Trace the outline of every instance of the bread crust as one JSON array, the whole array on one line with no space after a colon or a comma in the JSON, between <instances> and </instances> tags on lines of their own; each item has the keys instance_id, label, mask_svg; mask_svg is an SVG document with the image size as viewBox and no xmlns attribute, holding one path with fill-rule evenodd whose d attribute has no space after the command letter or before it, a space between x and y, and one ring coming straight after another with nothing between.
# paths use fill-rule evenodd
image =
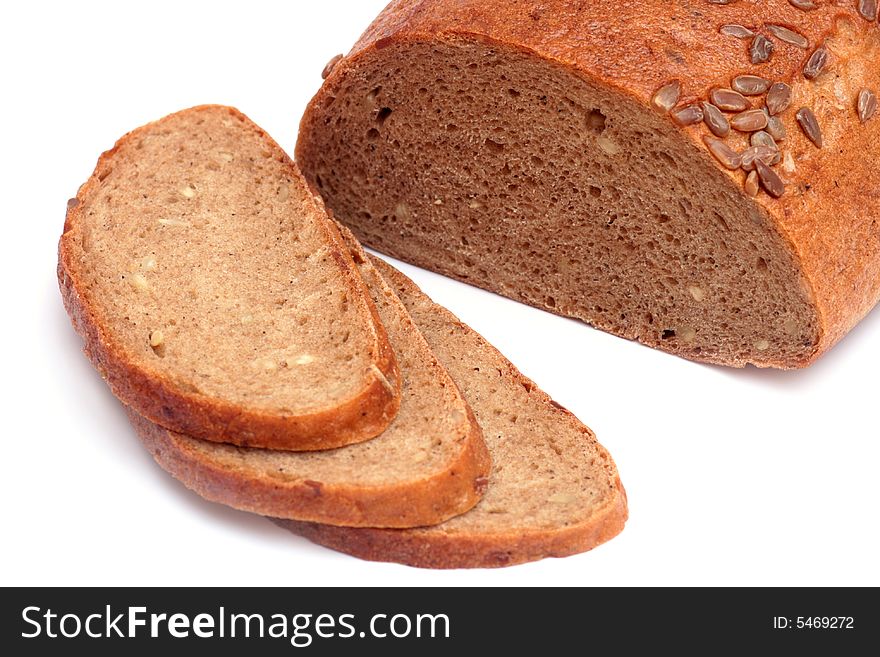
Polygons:
<instances>
[{"instance_id":1,"label":"bread crust","mask_svg":"<svg viewBox=\"0 0 880 657\"><path fill-rule=\"evenodd\" d=\"M738 172L727 171L705 153L699 126L680 129L709 163L732 181L731 189L752 205L758 217L781 236L799 263L804 291L815 309L819 329L813 344L791 360L754 359L755 365L787 369L807 366L835 344L880 301L880 174L874 158L880 150L880 119L860 124L851 87L866 87L880 93L880 69L872 64L880 58L880 28L858 15L855 1L822 2L814 11L804 12L781 0L773 2L744 0L722 5L700 0L683 0L673 3L660 0L576 2L572 0L514 3L499 0L397 0L384 10L343 60L338 63L302 118L303 133L316 120L318 108L334 94L337 82L355 73L369 55L394 44L468 38L525 50L590 81L610 87L649 108L654 92L673 79L682 82L681 106L704 99L712 87L728 87L734 76L752 73L793 85L796 107L812 106L825 133L825 147L817 150L798 129L790 129L784 148L797 156L796 171L785 174L789 189L780 200L762 194L753 200L746 199ZM808 38L812 47L808 50L778 44L769 62L755 66L749 60L747 42L718 33L724 24L739 24L753 28L773 24L789 25ZM840 98L840 80L829 73L812 82L803 78L802 69L818 43L840 48L849 39L852 47L832 52L830 69L846 71L847 92ZM721 361L725 365L744 366L744 361ZM303 160L302 139L297 149L298 159ZM651 344L672 351L672 345Z\"/></svg>"},{"instance_id":2,"label":"bread crust","mask_svg":"<svg viewBox=\"0 0 880 657\"><path fill-rule=\"evenodd\" d=\"M118 398L152 421L176 431L211 441L296 451L334 448L370 439L380 434L396 416L400 405L400 377L394 353L376 310L335 225L329 220L320 223L354 304L361 303L373 333L373 363L382 376L371 376L360 391L342 404L300 415L263 412L187 390L178 383L158 376L128 358L111 331L101 325L75 257L71 235L81 220L84 203L100 186L102 173L111 167L115 154L122 146L155 126L153 122L124 135L111 150L102 154L93 173L68 206L63 235L60 240L57 273L63 301L75 329L84 341L84 352ZM265 132L253 126L290 169L290 176L306 184L295 164ZM254 125L235 108L206 105L185 110L181 113L225 111ZM316 213L324 213L323 202L314 197Z\"/></svg>"},{"instance_id":3,"label":"bread crust","mask_svg":"<svg viewBox=\"0 0 880 657\"><path fill-rule=\"evenodd\" d=\"M370 486L331 484L302 479L287 480L248 476L194 450L192 440L156 425L126 407L131 422L141 440L159 465L187 487L206 499L249 512L283 518L296 518L351 527L374 526L397 528L437 524L473 507L483 494L491 462L478 424L468 408L470 432L462 441L462 449L455 460L444 469L423 479L394 484Z\"/></svg>"},{"instance_id":4,"label":"bread crust","mask_svg":"<svg viewBox=\"0 0 880 657\"><path fill-rule=\"evenodd\" d=\"M444 531L443 527L406 529L346 528L313 523L273 519L279 525L318 544L367 560L402 563L414 567L440 569L505 567L546 558L564 557L590 550L614 537L622 531L628 516L627 497L612 457L603 447L597 445L600 457L610 474L611 492L604 504L592 510L577 523L550 529L516 528L502 532L492 531L482 532ZM562 416L560 420L585 429L584 440L595 441L595 435L581 424L574 415L554 401L507 361L505 377L515 385L525 385L548 413ZM407 294L423 296L423 292L409 278L383 261L373 258L375 265L394 288L406 290ZM452 323L463 332L473 333L473 329L456 319ZM438 306L438 312L449 312ZM486 349L495 349L487 344Z\"/></svg>"}]
</instances>

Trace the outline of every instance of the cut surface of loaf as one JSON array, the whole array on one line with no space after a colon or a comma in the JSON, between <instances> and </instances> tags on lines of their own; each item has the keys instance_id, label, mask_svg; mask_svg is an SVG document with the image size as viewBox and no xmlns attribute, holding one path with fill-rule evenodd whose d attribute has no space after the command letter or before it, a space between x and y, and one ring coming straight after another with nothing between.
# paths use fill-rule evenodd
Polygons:
<instances>
[{"instance_id":1,"label":"cut surface of loaf","mask_svg":"<svg viewBox=\"0 0 880 657\"><path fill-rule=\"evenodd\" d=\"M784 0L731 2L643 0L504 2L500 0L395 0L373 23L348 56L337 62L303 118L296 157L307 178L337 216L368 245L393 256L686 358L728 365L791 368L808 365L852 328L880 299L880 120L875 99L880 92L880 28L858 11L858 1L822 2L808 11Z\"/></svg>"},{"instance_id":2,"label":"cut surface of loaf","mask_svg":"<svg viewBox=\"0 0 880 657\"><path fill-rule=\"evenodd\" d=\"M396 562L424 568L486 568L507 566L548 557L561 557L589 550L620 533L628 516L626 498L614 461L587 426L549 398L483 338L442 307L432 302L413 282L387 264L376 259L376 265L399 296L422 333L463 392L481 425L494 464L485 496L472 511L433 527L399 530L331 527L327 525L276 520L279 524L319 544L366 559Z\"/></svg>"},{"instance_id":3,"label":"cut surface of loaf","mask_svg":"<svg viewBox=\"0 0 880 657\"><path fill-rule=\"evenodd\" d=\"M236 109L204 105L180 112L131 132L100 158L95 172L70 203L60 248L58 275L66 307L92 361L122 401L161 426L208 440L293 450L330 448L371 438L386 429L399 407L399 378L393 352L366 289L321 202L312 195L294 164L271 138Z\"/></svg>"},{"instance_id":4,"label":"cut surface of loaf","mask_svg":"<svg viewBox=\"0 0 880 657\"><path fill-rule=\"evenodd\" d=\"M373 440L333 450L295 453L217 444L168 431L130 412L132 424L158 463L188 487L207 499L255 513L350 526L410 527L437 523L472 508L485 490L490 461L480 428L454 381L439 362L397 297L367 259L355 240L351 239L350 246L394 347L403 382L400 412L385 432Z\"/></svg>"}]
</instances>

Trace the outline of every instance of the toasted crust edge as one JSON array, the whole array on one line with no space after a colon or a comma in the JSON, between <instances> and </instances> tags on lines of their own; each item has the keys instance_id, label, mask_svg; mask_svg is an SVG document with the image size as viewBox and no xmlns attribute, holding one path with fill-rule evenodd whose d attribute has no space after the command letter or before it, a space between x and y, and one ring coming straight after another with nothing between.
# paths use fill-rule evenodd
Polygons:
<instances>
[{"instance_id":1,"label":"toasted crust edge","mask_svg":"<svg viewBox=\"0 0 880 657\"><path fill-rule=\"evenodd\" d=\"M63 302L75 329L84 341L84 352L117 397L154 422L182 433L211 441L296 451L334 448L374 438L387 428L399 410L401 381L395 356L375 307L335 226L329 220L321 222L328 240L336 246L333 252L354 299L362 299L371 317L374 334L374 364L383 377L373 376L355 396L337 407L297 416L278 415L259 411L184 390L179 386L159 378L125 358L122 349L101 326L87 297L71 252L69 233L81 219L84 199L100 184L99 175L125 143L168 117L126 133L112 148L100 156L94 172L78 191L75 203L69 204L62 236L59 243L57 274ZM175 114L222 110L244 120L281 155L294 176L309 189L294 162L273 139L235 108L202 104ZM311 194L317 212L325 212L322 201Z\"/></svg>"},{"instance_id":2,"label":"toasted crust edge","mask_svg":"<svg viewBox=\"0 0 880 657\"><path fill-rule=\"evenodd\" d=\"M152 423L127 406L126 412L139 437L158 464L187 487L205 499L238 509L264 515L351 527L372 526L399 528L437 524L471 509L482 496L490 467L490 459L479 426L469 409L469 430L461 439L462 449L455 461L445 470L420 480L381 486L368 486L329 484L302 479L288 481L245 476L231 468L199 454L186 443L186 438Z\"/></svg>"}]
</instances>

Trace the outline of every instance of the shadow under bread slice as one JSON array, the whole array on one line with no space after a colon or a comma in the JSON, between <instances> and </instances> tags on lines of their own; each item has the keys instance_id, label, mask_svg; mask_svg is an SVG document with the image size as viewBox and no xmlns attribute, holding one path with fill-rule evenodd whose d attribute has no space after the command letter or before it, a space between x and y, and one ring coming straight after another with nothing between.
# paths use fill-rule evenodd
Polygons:
<instances>
[{"instance_id":1,"label":"shadow under bread slice","mask_svg":"<svg viewBox=\"0 0 880 657\"><path fill-rule=\"evenodd\" d=\"M290 452L232 446L196 439L161 428L129 410L130 420L158 464L203 498L264 515L350 526L408 527L435 524L471 509L485 490L490 461L478 424L454 381L442 366L396 296L360 250L359 269L386 328L399 363L402 381L400 412L385 432L373 440L325 452Z\"/></svg>"},{"instance_id":2,"label":"shadow under bread slice","mask_svg":"<svg viewBox=\"0 0 880 657\"><path fill-rule=\"evenodd\" d=\"M340 528L321 524L275 520L282 526L321 545L365 559L394 562L425 568L453 568L500 567L551 557L562 557L589 550L620 533L627 518L627 499L611 456L597 441L591 430L551 399L476 332L459 321L452 313L431 301L412 281L383 261L375 260L376 266L395 291L432 348L465 395L481 426L494 464L485 496L472 510L436 526L412 529Z\"/></svg>"}]
</instances>

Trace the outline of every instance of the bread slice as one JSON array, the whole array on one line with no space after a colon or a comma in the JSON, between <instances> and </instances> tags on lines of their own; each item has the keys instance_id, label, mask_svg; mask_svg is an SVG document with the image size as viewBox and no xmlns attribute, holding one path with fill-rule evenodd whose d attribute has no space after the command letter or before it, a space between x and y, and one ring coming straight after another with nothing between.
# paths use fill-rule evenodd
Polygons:
<instances>
[{"instance_id":1,"label":"bread slice","mask_svg":"<svg viewBox=\"0 0 880 657\"><path fill-rule=\"evenodd\" d=\"M393 0L346 57L337 62L303 117L296 154L298 164L338 219L350 227L366 245L403 260L687 358L726 365L794 368L809 365L844 335L880 301L880 200L877 155L880 151L880 117L873 99L880 93L880 35L872 1L816 2L809 12L789 2L739 2L716 0L541 0ZM763 145L764 164L755 164L754 144Z\"/></svg>"},{"instance_id":2,"label":"bread slice","mask_svg":"<svg viewBox=\"0 0 880 657\"><path fill-rule=\"evenodd\" d=\"M340 528L319 524L276 520L279 524L319 544L366 559L397 562L425 568L465 568L506 566L548 557L562 557L591 549L620 533L627 517L626 497L613 460L588 428L539 389L482 337L420 291L411 280L378 259L375 264L403 302L418 327L464 393L481 426L494 463L486 494L474 510L433 527L401 530Z\"/></svg>"},{"instance_id":3,"label":"bread slice","mask_svg":"<svg viewBox=\"0 0 880 657\"><path fill-rule=\"evenodd\" d=\"M205 498L255 513L350 526L409 527L437 523L472 508L485 490L490 461L478 424L457 386L435 356L399 300L353 240L354 256L393 344L403 379L402 400L399 414L384 433L371 441L330 451L295 453L221 445L170 432L130 412L130 417L141 438L158 463L187 486Z\"/></svg>"},{"instance_id":4,"label":"bread slice","mask_svg":"<svg viewBox=\"0 0 880 657\"><path fill-rule=\"evenodd\" d=\"M294 164L271 138L236 109L204 105L180 112L129 133L99 159L95 172L71 201L59 250L58 274L65 305L85 344L85 352L119 398L137 412L167 428L207 440L290 450L331 448L372 438L386 429L398 410L400 382L393 352L368 293L321 202L310 193Z\"/></svg>"}]
</instances>

